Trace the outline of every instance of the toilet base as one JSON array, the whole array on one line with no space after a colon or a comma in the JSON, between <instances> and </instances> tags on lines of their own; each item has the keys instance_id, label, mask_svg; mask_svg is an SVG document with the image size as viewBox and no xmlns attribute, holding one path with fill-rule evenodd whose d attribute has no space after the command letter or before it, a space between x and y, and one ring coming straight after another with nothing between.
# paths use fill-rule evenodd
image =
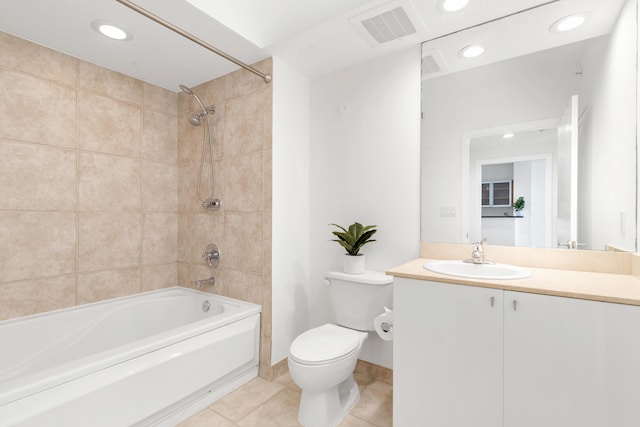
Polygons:
<instances>
[{"instance_id":1,"label":"toilet base","mask_svg":"<svg viewBox=\"0 0 640 427\"><path fill-rule=\"evenodd\" d=\"M359 387L351 374L346 380L331 389L320 392L306 391L303 389L298 414L298 421L305 427L335 427L340 423L355 405L358 401L360 396Z\"/></svg>"}]
</instances>

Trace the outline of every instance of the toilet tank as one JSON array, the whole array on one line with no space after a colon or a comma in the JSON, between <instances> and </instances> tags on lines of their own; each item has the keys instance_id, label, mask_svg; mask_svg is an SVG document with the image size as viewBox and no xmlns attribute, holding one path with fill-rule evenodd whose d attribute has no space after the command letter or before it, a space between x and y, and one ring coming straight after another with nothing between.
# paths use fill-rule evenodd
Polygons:
<instances>
[{"instance_id":1,"label":"toilet tank","mask_svg":"<svg viewBox=\"0 0 640 427\"><path fill-rule=\"evenodd\" d=\"M363 331L374 331L373 321L376 316L384 312L384 307L392 308L392 289L393 277L380 272L372 271L365 271L365 273L356 275L339 272L327 272L325 279L330 288L330 297L335 313L335 322L342 326Z\"/></svg>"}]
</instances>

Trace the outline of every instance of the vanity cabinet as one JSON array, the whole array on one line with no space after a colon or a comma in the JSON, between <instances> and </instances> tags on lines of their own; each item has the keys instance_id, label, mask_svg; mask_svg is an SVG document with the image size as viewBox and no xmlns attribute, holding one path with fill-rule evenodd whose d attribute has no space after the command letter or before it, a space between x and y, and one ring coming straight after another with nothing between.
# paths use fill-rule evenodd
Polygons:
<instances>
[{"instance_id":1,"label":"vanity cabinet","mask_svg":"<svg viewBox=\"0 0 640 427\"><path fill-rule=\"evenodd\" d=\"M394 285L394 426L481 427L604 427L640 426L640 307L401 278L396 278Z\"/></svg>"}]
</instances>

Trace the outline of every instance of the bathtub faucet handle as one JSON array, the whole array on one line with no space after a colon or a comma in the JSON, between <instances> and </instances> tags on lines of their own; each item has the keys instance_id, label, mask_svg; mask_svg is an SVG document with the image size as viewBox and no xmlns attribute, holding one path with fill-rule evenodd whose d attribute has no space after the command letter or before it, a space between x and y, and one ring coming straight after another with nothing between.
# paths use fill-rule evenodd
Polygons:
<instances>
[{"instance_id":1,"label":"bathtub faucet handle","mask_svg":"<svg viewBox=\"0 0 640 427\"><path fill-rule=\"evenodd\" d=\"M219 264L221 255L217 245L213 244L209 244L206 248L204 253L202 254L202 258L207 262L210 268L216 268Z\"/></svg>"}]
</instances>

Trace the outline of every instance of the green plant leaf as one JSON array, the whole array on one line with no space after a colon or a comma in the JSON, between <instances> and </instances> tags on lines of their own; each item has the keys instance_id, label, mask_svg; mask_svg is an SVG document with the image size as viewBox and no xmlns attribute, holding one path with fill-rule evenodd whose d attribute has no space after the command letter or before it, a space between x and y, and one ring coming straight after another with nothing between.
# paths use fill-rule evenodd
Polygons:
<instances>
[{"instance_id":1,"label":"green plant leaf","mask_svg":"<svg viewBox=\"0 0 640 427\"><path fill-rule=\"evenodd\" d=\"M367 243L375 241L371 239L371 236L377 232L375 229L376 225L372 225L364 226L357 222L355 222L347 228L341 226L337 224L331 223L331 225L336 227L343 231L334 231L331 233L339 239L332 239L337 242L346 249L348 254L353 255L357 255L362 246Z\"/></svg>"}]
</instances>

